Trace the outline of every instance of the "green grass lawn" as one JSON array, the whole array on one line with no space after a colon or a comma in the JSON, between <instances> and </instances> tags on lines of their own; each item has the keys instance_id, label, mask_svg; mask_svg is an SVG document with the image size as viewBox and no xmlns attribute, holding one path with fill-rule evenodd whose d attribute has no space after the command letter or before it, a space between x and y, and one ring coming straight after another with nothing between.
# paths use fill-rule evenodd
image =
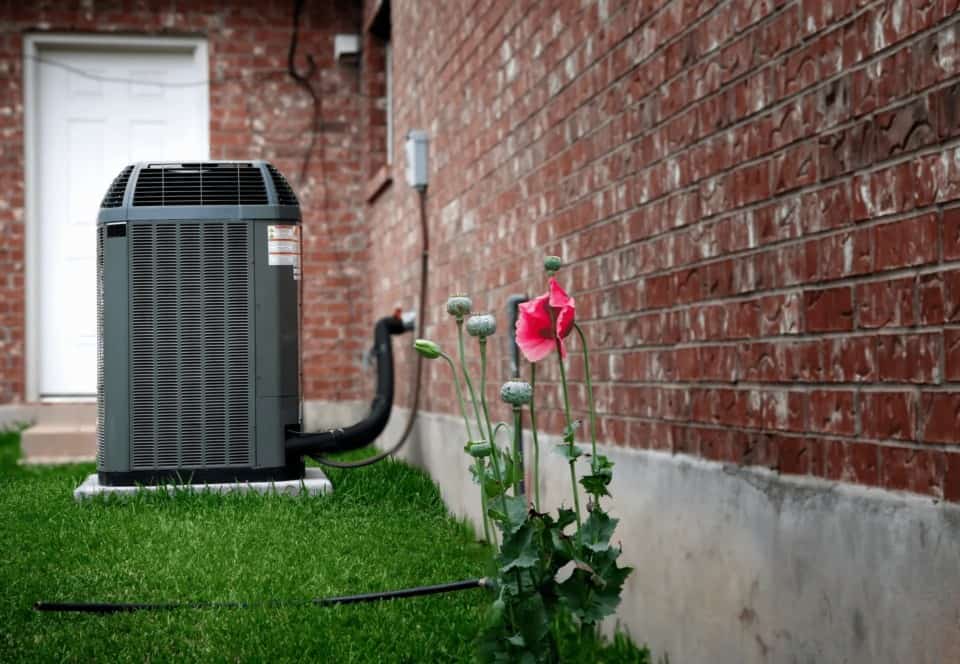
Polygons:
<instances>
[{"instance_id":1,"label":"green grass lawn","mask_svg":"<svg viewBox=\"0 0 960 664\"><path fill-rule=\"evenodd\" d=\"M31 610L35 601L88 601L163 602L193 600L254 601L266 599L297 599L393 589L487 575L491 564L490 549L476 543L471 529L448 514L435 485L425 474L393 460L355 471L327 471L336 489L332 495L310 498L191 495L144 495L125 502L73 503L72 490L93 467L88 465L33 469L16 466L20 437L0 431L0 660L219 661L261 661L386 662L471 661L474 651L473 641L489 598L484 590L380 603L323 608L312 607L190 610L107 615L41 614ZM623 638L599 651L567 652L571 661L640 661L641 654Z\"/></svg>"}]
</instances>

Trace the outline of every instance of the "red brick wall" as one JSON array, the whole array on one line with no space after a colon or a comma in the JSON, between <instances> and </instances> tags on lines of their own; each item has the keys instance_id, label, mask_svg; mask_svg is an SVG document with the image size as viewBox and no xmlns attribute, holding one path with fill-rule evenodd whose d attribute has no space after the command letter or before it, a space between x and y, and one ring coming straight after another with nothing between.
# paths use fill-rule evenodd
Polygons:
<instances>
[{"instance_id":1,"label":"red brick wall","mask_svg":"<svg viewBox=\"0 0 960 664\"><path fill-rule=\"evenodd\" d=\"M307 70L306 53L313 56L317 67L312 79L322 101L321 126L303 182L299 176L308 147L312 115L310 97L285 74L292 24L293 2L271 3L237 2L194 2L173 4L157 0L131 4L95 3L87 9L73 3L4 3L0 8L0 404L24 399L24 253L22 35L33 30L207 36L209 44L210 72L211 157L221 159L268 158L284 172L299 195L305 216L304 349L307 398L342 400L359 398L363 390L358 358L369 342L371 316L362 296L367 292L366 253L367 238L360 203L365 182L359 146L362 134L354 119L360 115L359 68L334 62L333 35L360 31L360 9L353 1L308 2L302 17L298 64L301 71Z\"/></svg>"},{"instance_id":2,"label":"red brick wall","mask_svg":"<svg viewBox=\"0 0 960 664\"><path fill-rule=\"evenodd\" d=\"M578 317L592 343L603 439L615 444L683 452L713 459L960 500L960 60L958 0L679 0L535 2L453 0L445 3L393 3L396 153L408 128L427 128L432 136L430 336L453 348L453 328L441 317L445 296L460 289L501 316L507 294L543 291L539 260L552 252L572 263L559 276L577 297ZM368 208L374 309L386 309L416 292L416 201L396 164L393 183ZM454 412L454 403L445 367L430 365L427 410ZM501 334L494 351L493 383L506 377L505 336ZM573 360L575 407L584 409L583 366ZM552 393L542 419L556 432L561 417Z\"/></svg>"}]
</instances>

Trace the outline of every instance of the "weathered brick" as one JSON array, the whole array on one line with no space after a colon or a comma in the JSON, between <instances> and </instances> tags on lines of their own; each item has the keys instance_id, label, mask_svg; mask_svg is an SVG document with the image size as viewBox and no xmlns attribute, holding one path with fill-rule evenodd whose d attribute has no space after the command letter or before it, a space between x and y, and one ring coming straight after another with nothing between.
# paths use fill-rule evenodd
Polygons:
<instances>
[{"instance_id":1,"label":"weathered brick","mask_svg":"<svg viewBox=\"0 0 960 664\"><path fill-rule=\"evenodd\" d=\"M853 326L853 314L852 293L850 287L838 287L830 289L803 291L803 302L804 328L806 332L818 332L851 330Z\"/></svg>"},{"instance_id":2,"label":"weathered brick","mask_svg":"<svg viewBox=\"0 0 960 664\"><path fill-rule=\"evenodd\" d=\"M825 365L823 377L825 381L836 382L871 382L876 380L877 373L875 344L872 337L844 337L824 340L822 349Z\"/></svg>"},{"instance_id":3,"label":"weathered brick","mask_svg":"<svg viewBox=\"0 0 960 664\"><path fill-rule=\"evenodd\" d=\"M875 269L879 271L929 263L937 260L939 251L939 229L937 216L933 213L875 227L874 243L876 248Z\"/></svg>"},{"instance_id":4,"label":"weathered brick","mask_svg":"<svg viewBox=\"0 0 960 664\"><path fill-rule=\"evenodd\" d=\"M920 322L925 325L938 324L960 320L960 270L953 270L922 275L919 280Z\"/></svg>"},{"instance_id":5,"label":"weathered brick","mask_svg":"<svg viewBox=\"0 0 960 664\"><path fill-rule=\"evenodd\" d=\"M947 500L956 502L960 501L960 453L945 453L946 461L946 467L944 475L943 497Z\"/></svg>"},{"instance_id":6,"label":"weathered brick","mask_svg":"<svg viewBox=\"0 0 960 664\"><path fill-rule=\"evenodd\" d=\"M918 98L894 110L877 114L874 121L876 129L876 160L885 160L905 152L911 152L935 143L939 140L938 130L936 126L938 119L931 111L925 98Z\"/></svg>"},{"instance_id":7,"label":"weathered brick","mask_svg":"<svg viewBox=\"0 0 960 664\"><path fill-rule=\"evenodd\" d=\"M809 430L818 432L843 435L852 435L856 433L856 417L854 392L847 390L812 390L809 396Z\"/></svg>"},{"instance_id":8,"label":"weathered brick","mask_svg":"<svg viewBox=\"0 0 960 664\"><path fill-rule=\"evenodd\" d=\"M960 425L960 393L954 392L923 392L921 396L920 412L922 432L922 440L934 443L952 444L956 442L957 432Z\"/></svg>"},{"instance_id":9,"label":"weathered brick","mask_svg":"<svg viewBox=\"0 0 960 664\"><path fill-rule=\"evenodd\" d=\"M951 208L943 211L943 256L944 260L955 260L960 259L960 208Z\"/></svg>"},{"instance_id":10,"label":"weathered brick","mask_svg":"<svg viewBox=\"0 0 960 664\"><path fill-rule=\"evenodd\" d=\"M942 373L940 365L941 351L941 335L937 333L881 335L876 337L876 353L878 372L877 379L882 382L917 383L939 383Z\"/></svg>"},{"instance_id":11,"label":"weathered brick","mask_svg":"<svg viewBox=\"0 0 960 664\"><path fill-rule=\"evenodd\" d=\"M884 440L889 439L916 440L916 400L913 392L868 392L861 393L860 429L867 438Z\"/></svg>"},{"instance_id":12,"label":"weathered brick","mask_svg":"<svg viewBox=\"0 0 960 664\"><path fill-rule=\"evenodd\" d=\"M877 486L880 482L880 452L878 446L867 443L840 441L827 441L825 456L825 476L830 479L851 481L868 485Z\"/></svg>"},{"instance_id":13,"label":"weathered brick","mask_svg":"<svg viewBox=\"0 0 960 664\"><path fill-rule=\"evenodd\" d=\"M893 280L869 282L857 285L855 293L859 326L865 328L900 327L915 325L916 315L914 309L915 277L907 277Z\"/></svg>"},{"instance_id":14,"label":"weathered brick","mask_svg":"<svg viewBox=\"0 0 960 664\"><path fill-rule=\"evenodd\" d=\"M880 448L882 476L882 486L888 489L908 491L929 495L938 498L943 498L945 476L947 471L947 455L939 451L884 446Z\"/></svg>"},{"instance_id":15,"label":"weathered brick","mask_svg":"<svg viewBox=\"0 0 960 664\"><path fill-rule=\"evenodd\" d=\"M816 442L806 438L787 436L782 436L777 439L779 451L778 457L779 461L778 470L785 474L808 474L820 475L822 471L815 449Z\"/></svg>"},{"instance_id":16,"label":"weathered brick","mask_svg":"<svg viewBox=\"0 0 960 664\"><path fill-rule=\"evenodd\" d=\"M954 329L949 329L944 331L944 347L945 365L944 378L948 381L960 381L960 330Z\"/></svg>"}]
</instances>

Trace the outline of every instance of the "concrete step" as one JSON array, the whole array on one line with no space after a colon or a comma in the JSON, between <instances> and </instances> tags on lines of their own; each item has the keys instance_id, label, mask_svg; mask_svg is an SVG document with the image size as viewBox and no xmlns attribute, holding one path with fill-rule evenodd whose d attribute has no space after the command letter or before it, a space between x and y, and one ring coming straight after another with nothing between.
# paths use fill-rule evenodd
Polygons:
<instances>
[{"instance_id":1,"label":"concrete step","mask_svg":"<svg viewBox=\"0 0 960 664\"><path fill-rule=\"evenodd\" d=\"M68 425L78 424L95 425L96 419L96 403L92 401L82 402L50 403L28 403L0 405L0 427L18 426L25 423L30 425L45 424Z\"/></svg>"},{"instance_id":2,"label":"concrete step","mask_svg":"<svg viewBox=\"0 0 960 664\"><path fill-rule=\"evenodd\" d=\"M85 404L43 404L32 407L32 420L37 423L22 432L21 436L21 464L56 464L95 461L96 449L96 405Z\"/></svg>"}]
</instances>

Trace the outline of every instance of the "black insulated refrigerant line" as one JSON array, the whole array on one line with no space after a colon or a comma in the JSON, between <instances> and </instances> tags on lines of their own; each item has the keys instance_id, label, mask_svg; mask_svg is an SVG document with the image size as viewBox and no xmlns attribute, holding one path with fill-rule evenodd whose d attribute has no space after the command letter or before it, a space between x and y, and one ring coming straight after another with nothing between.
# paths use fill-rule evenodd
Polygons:
<instances>
[{"instance_id":1,"label":"black insulated refrigerant line","mask_svg":"<svg viewBox=\"0 0 960 664\"><path fill-rule=\"evenodd\" d=\"M185 609L236 609L259 608L286 608L310 606L318 606L323 607L348 604L365 603L439 594L486 587L489 583L485 577L441 584L389 591L324 598L316 598L301 600L271 600L251 602L185 602L163 603L118 603L96 602L36 602L33 607L37 612L76 612L100 614L106 614L143 611L163 611Z\"/></svg>"},{"instance_id":2,"label":"black insulated refrigerant line","mask_svg":"<svg viewBox=\"0 0 960 664\"><path fill-rule=\"evenodd\" d=\"M391 411L394 394L394 379L391 336L403 333L407 330L399 316L389 316L380 319L375 325L373 354L376 358L377 370L376 394L372 402L370 412L363 420L347 427L318 432L303 432L291 428L287 430L286 447L288 453L298 455L313 455L354 450L365 446L377 438L386 426Z\"/></svg>"},{"instance_id":3,"label":"black insulated refrigerant line","mask_svg":"<svg viewBox=\"0 0 960 664\"><path fill-rule=\"evenodd\" d=\"M367 466L380 461L396 452L407 442L419 410L423 357L416 353L414 372L412 405L405 427L398 440L393 446L371 457L353 462L344 462L332 460L323 456L333 453L358 449L373 443L383 431L388 421L393 402L394 384L393 362L390 336L407 331L399 316L382 318L375 327L374 352L377 362L377 381L376 394L367 417L359 422L346 428L317 432L304 432L288 428L286 446L288 453L308 455L320 464L340 468L354 468ZM425 321L428 284L429 240L426 207L426 188L418 189L421 238L420 290L416 323L419 336L423 336Z\"/></svg>"}]
</instances>

